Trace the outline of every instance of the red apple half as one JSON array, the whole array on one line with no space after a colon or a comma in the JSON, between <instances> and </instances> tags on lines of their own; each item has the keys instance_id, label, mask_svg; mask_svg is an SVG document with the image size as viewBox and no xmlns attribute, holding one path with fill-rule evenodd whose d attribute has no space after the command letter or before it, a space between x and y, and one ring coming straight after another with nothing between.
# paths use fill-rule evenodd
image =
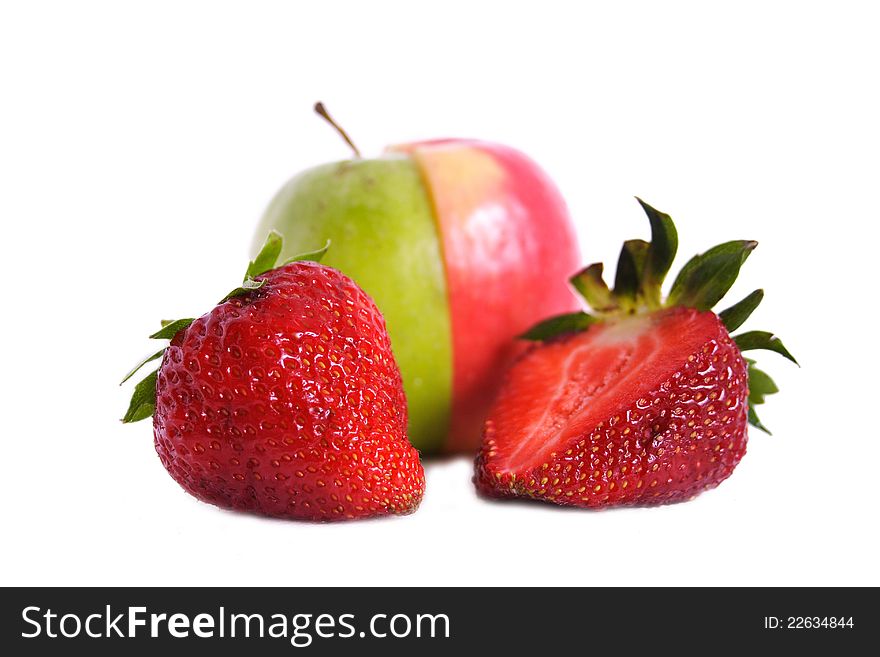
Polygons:
<instances>
[{"instance_id":1,"label":"red apple half","mask_svg":"<svg viewBox=\"0 0 880 657\"><path fill-rule=\"evenodd\" d=\"M531 159L510 147L481 141L448 139L416 143L396 148L411 154L420 169L431 198L439 232L446 275L453 348L453 384L451 420L446 449L450 451L473 451L491 402L498 388L500 378L519 347L514 338L545 317L576 309L566 282L581 263L576 234L564 201L553 182Z\"/></svg>"}]
</instances>

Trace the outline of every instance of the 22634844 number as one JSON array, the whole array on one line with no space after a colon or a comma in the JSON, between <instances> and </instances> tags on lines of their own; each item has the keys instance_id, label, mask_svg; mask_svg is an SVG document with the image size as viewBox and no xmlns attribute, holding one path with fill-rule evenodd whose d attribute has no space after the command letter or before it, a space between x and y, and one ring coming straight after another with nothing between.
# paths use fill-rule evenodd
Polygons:
<instances>
[{"instance_id":1,"label":"22634844 number","mask_svg":"<svg viewBox=\"0 0 880 657\"><path fill-rule=\"evenodd\" d=\"M853 628L853 617L788 617L787 621L789 629L809 629L822 628L826 629L845 628Z\"/></svg>"},{"instance_id":2,"label":"22634844 number","mask_svg":"<svg viewBox=\"0 0 880 657\"><path fill-rule=\"evenodd\" d=\"M764 627L767 629L775 629L779 628L788 629L842 629L846 628L850 629L854 627L854 622L853 617L842 617L796 616L782 617L770 616L764 617Z\"/></svg>"}]
</instances>

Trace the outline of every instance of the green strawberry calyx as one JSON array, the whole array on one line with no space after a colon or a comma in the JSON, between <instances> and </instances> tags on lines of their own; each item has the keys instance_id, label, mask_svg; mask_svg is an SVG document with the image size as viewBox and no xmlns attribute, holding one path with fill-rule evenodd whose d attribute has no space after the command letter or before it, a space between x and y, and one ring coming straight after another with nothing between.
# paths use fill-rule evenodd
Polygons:
<instances>
[{"instance_id":1,"label":"green strawberry calyx","mask_svg":"<svg viewBox=\"0 0 880 657\"><path fill-rule=\"evenodd\" d=\"M552 317L537 324L520 337L530 340L544 341L566 334L585 330L591 325L635 314L642 314L672 307L687 307L708 312L725 296L735 281L743 264L758 244L751 240L736 240L723 243L691 258L678 273L665 299L662 295L661 288L677 253L678 233L670 216L637 199L650 221L651 240L634 239L625 241L618 259L613 287L609 288L604 279L602 263L593 263L570 278L571 285L590 307L591 312L580 311ZM778 392L777 386L767 374L756 367L754 360L746 358L749 382L748 417L750 424L768 433L755 412L755 406L764 403L766 396ZM741 351L762 349L773 351L797 364L796 360L777 337L767 331L748 331L732 337ZM764 290L758 289L717 315L730 333L739 329L764 298Z\"/></svg>"},{"instance_id":2,"label":"green strawberry calyx","mask_svg":"<svg viewBox=\"0 0 880 657\"><path fill-rule=\"evenodd\" d=\"M294 262L306 260L319 262L330 247L330 240L320 249L300 254L278 264L283 245L282 235L275 231L271 231L259 253L249 264L241 284L222 298L218 305L237 297L243 296L261 288L265 283L265 279L256 278L277 267ZM156 384L159 367L136 384L127 410L122 419L123 423L137 422L153 415L156 403ZM196 318L184 318L175 320L161 320L161 329L149 336L150 339L171 340L180 332L194 322ZM126 374L120 385L128 381L147 364L163 357L167 345L145 358Z\"/></svg>"}]
</instances>

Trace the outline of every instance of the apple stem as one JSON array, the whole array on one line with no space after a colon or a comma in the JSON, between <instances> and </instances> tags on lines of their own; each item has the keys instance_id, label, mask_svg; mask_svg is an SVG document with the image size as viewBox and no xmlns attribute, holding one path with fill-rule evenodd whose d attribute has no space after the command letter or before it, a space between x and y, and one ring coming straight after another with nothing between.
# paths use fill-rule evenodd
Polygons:
<instances>
[{"instance_id":1,"label":"apple stem","mask_svg":"<svg viewBox=\"0 0 880 657\"><path fill-rule=\"evenodd\" d=\"M314 106L314 111L331 125L340 135L352 150L357 158L361 158L361 154L359 150L342 127L333 119L327 111L322 102L317 102Z\"/></svg>"}]
</instances>

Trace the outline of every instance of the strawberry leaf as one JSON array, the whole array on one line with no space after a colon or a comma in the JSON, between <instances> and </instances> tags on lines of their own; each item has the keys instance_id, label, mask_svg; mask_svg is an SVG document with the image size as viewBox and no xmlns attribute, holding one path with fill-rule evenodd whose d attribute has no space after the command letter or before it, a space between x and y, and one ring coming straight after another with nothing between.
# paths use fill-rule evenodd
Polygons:
<instances>
[{"instance_id":1,"label":"strawberry leaf","mask_svg":"<svg viewBox=\"0 0 880 657\"><path fill-rule=\"evenodd\" d=\"M613 296L603 278L603 263L594 263L571 277L570 283L592 308L597 311L604 311L612 309L616 306Z\"/></svg>"},{"instance_id":2,"label":"strawberry leaf","mask_svg":"<svg viewBox=\"0 0 880 657\"><path fill-rule=\"evenodd\" d=\"M799 365L796 360L786 348L781 341L781 340L769 332L763 331L751 331L733 337L740 351L763 349L773 351L788 359L794 363Z\"/></svg>"},{"instance_id":3,"label":"strawberry leaf","mask_svg":"<svg viewBox=\"0 0 880 657\"><path fill-rule=\"evenodd\" d=\"M158 370L151 373L137 384L133 392L129 407L122 420L123 423L130 423L139 421L151 416L155 408L156 402L156 385Z\"/></svg>"},{"instance_id":4,"label":"strawberry leaf","mask_svg":"<svg viewBox=\"0 0 880 657\"><path fill-rule=\"evenodd\" d=\"M748 366L748 381L749 385L748 408L748 419L749 423L771 435L771 433L763 424L758 417L754 407L760 404L763 404L767 395L778 393L778 388L773 380L764 372L755 366L755 361L750 359L746 359Z\"/></svg>"},{"instance_id":5,"label":"strawberry leaf","mask_svg":"<svg viewBox=\"0 0 880 657\"><path fill-rule=\"evenodd\" d=\"M709 310L724 296L736 280L742 265L757 245L754 241L737 240L721 244L693 258L684 266L673 284L667 303L671 306L683 306L695 308L702 311Z\"/></svg>"},{"instance_id":6,"label":"strawberry leaf","mask_svg":"<svg viewBox=\"0 0 880 657\"><path fill-rule=\"evenodd\" d=\"M584 312L574 312L553 317L539 323L520 336L522 339L540 341L547 340L564 334L582 331L600 320Z\"/></svg>"},{"instance_id":7,"label":"strawberry leaf","mask_svg":"<svg viewBox=\"0 0 880 657\"><path fill-rule=\"evenodd\" d=\"M273 230L268 235L266 241L258 254L248 267L244 280L245 283L269 271L277 266L277 262L283 247L283 238L278 232ZM322 248L296 255L280 263L284 265L294 262L307 260L319 262L330 247L332 241L328 240ZM243 286L245 292L240 292L239 295L256 288L247 288Z\"/></svg>"},{"instance_id":8,"label":"strawberry leaf","mask_svg":"<svg viewBox=\"0 0 880 657\"><path fill-rule=\"evenodd\" d=\"M181 330L186 328L195 321L195 318L185 318L171 321L165 320L162 321L162 328L158 331L149 336L152 339L166 339L171 340Z\"/></svg>"},{"instance_id":9,"label":"strawberry leaf","mask_svg":"<svg viewBox=\"0 0 880 657\"><path fill-rule=\"evenodd\" d=\"M637 197L636 198L650 220L651 229L651 241L642 281L642 289L652 305L659 305L660 299L660 289L677 253L678 243L677 231L671 217L667 214L660 212Z\"/></svg>"},{"instance_id":10,"label":"strawberry leaf","mask_svg":"<svg viewBox=\"0 0 880 657\"><path fill-rule=\"evenodd\" d=\"M248 268L248 274L241 285L233 290L220 300L220 304L232 298L239 297L261 288L265 283L265 279L255 279L254 277L262 274L274 268L282 247L282 237L273 230L269 235L265 244L258 255ZM283 262L282 265L307 260L319 262L330 246L330 239L325 244L321 249L297 255ZM252 271L258 272L252 275Z\"/></svg>"},{"instance_id":11,"label":"strawberry leaf","mask_svg":"<svg viewBox=\"0 0 880 657\"><path fill-rule=\"evenodd\" d=\"M321 262L323 257L331 246L331 240L328 239L323 247L319 249L297 255L283 262L282 264L287 264L300 261L308 261Z\"/></svg>"},{"instance_id":12,"label":"strawberry leaf","mask_svg":"<svg viewBox=\"0 0 880 657\"><path fill-rule=\"evenodd\" d=\"M749 401L753 404L763 404L767 395L775 394L780 391L772 378L763 371L757 368L752 360L748 367L749 389Z\"/></svg>"},{"instance_id":13,"label":"strawberry leaf","mask_svg":"<svg viewBox=\"0 0 880 657\"><path fill-rule=\"evenodd\" d=\"M755 411L753 407L749 405L747 413L748 413L748 423L763 431L769 435L773 435L760 420Z\"/></svg>"},{"instance_id":14,"label":"strawberry leaf","mask_svg":"<svg viewBox=\"0 0 880 657\"><path fill-rule=\"evenodd\" d=\"M282 236L274 230L269 233L263 246L253 261L250 262L245 275L244 280L252 279L274 268L282 250L283 242Z\"/></svg>"},{"instance_id":15,"label":"strawberry leaf","mask_svg":"<svg viewBox=\"0 0 880 657\"><path fill-rule=\"evenodd\" d=\"M251 278L248 278L238 287L234 289L221 299L219 303L223 303L232 298L239 297L261 288L266 283L265 279L256 280Z\"/></svg>"},{"instance_id":16,"label":"strawberry leaf","mask_svg":"<svg viewBox=\"0 0 880 657\"><path fill-rule=\"evenodd\" d=\"M753 292L739 302L718 314L720 318L729 332L735 331L744 323L761 302L765 294L761 288Z\"/></svg>"},{"instance_id":17,"label":"strawberry leaf","mask_svg":"<svg viewBox=\"0 0 880 657\"><path fill-rule=\"evenodd\" d=\"M640 239L634 239L625 241L619 256L614 285L614 295L616 299L628 302L628 305L635 306L642 292L642 280L648 256L650 246L648 242Z\"/></svg>"},{"instance_id":18,"label":"strawberry leaf","mask_svg":"<svg viewBox=\"0 0 880 657\"><path fill-rule=\"evenodd\" d=\"M164 346L163 348L139 362L134 368L129 371L120 383L120 386L125 383L146 364L161 357L165 351Z\"/></svg>"}]
</instances>

